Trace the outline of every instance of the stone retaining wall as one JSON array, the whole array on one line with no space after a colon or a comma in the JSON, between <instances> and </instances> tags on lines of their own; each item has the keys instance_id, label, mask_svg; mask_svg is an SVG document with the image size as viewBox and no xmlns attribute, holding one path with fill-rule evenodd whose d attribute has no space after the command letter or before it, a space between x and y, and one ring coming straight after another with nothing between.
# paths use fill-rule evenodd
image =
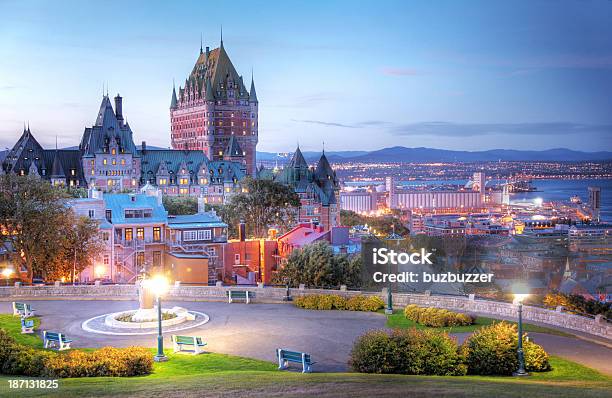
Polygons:
<instances>
[{"instance_id":1,"label":"stone retaining wall","mask_svg":"<svg viewBox=\"0 0 612 398\"><path fill-rule=\"evenodd\" d=\"M136 300L138 295L136 285L64 286L28 286L0 287L0 301L56 299L69 300ZM507 303L477 299L473 297L427 295L429 294L393 293L393 306L401 307L412 304L497 316L517 319L517 306ZM178 285L170 288L166 295L167 299L175 301L227 301L227 291L231 289L238 290L248 290L255 293L252 302L267 303L280 303L285 301L288 291L284 288L255 286L243 287L203 286L192 286ZM591 318L537 307L523 306L523 319L586 333L612 340L612 325L599 317ZM348 297L359 294L377 295L386 301L386 293L318 289L290 289L289 294L294 297L311 294L336 294Z\"/></svg>"}]
</instances>

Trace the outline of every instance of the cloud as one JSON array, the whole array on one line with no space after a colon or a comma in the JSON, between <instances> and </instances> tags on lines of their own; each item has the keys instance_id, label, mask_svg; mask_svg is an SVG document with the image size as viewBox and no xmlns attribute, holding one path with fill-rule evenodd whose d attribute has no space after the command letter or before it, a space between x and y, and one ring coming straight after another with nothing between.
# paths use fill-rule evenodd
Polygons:
<instances>
[{"instance_id":1,"label":"cloud","mask_svg":"<svg viewBox=\"0 0 612 398\"><path fill-rule=\"evenodd\" d=\"M395 125L389 130L392 134L401 136L406 135L434 135L452 137L462 137L492 135L498 134L505 135L547 135L594 134L612 134L612 125L601 125L566 122L520 123L500 123L478 124L465 124L446 122L420 122L422 123L403 124Z\"/></svg>"},{"instance_id":2,"label":"cloud","mask_svg":"<svg viewBox=\"0 0 612 398\"><path fill-rule=\"evenodd\" d=\"M18 88L17 86L7 85L3 85L5 86L0 86L0 91L4 91L13 90Z\"/></svg>"},{"instance_id":3,"label":"cloud","mask_svg":"<svg viewBox=\"0 0 612 398\"><path fill-rule=\"evenodd\" d=\"M418 70L410 68L387 67L386 67L382 67L381 71L384 75L391 76L413 76L421 74Z\"/></svg>"},{"instance_id":4,"label":"cloud","mask_svg":"<svg viewBox=\"0 0 612 398\"><path fill-rule=\"evenodd\" d=\"M387 125L391 125L391 123L386 121L375 120L358 122L352 124L348 124L336 122L323 121L315 120L304 120L292 119L292 121L296 122L314 124L321 125L329 127L334 127L349 128L353 129L357 128L374 127L378 127Z\"/></svg>"},{"instance_id":5,"label":"cloud","mask_svg":"<svg viewBox=\"0 0 612 398\"><path fill-rule=\"evenodd\" d=\"M297 122L312 124L323 125L323 126L332 127L353 128L358 128L357 126L353 125L344 124L335 122L330 122L314 120L302 120L292 119L292 121Z\"/></svg>"}]
</instances>

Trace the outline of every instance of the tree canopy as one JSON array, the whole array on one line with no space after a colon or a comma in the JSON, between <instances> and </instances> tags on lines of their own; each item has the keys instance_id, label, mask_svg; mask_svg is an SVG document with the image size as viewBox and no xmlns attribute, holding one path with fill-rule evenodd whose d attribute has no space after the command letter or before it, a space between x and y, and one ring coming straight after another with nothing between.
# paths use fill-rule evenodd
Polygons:
<instances>
[{"instance_id":1,"label":"tree canopy","mask_svg":"<svg viewBox=\"0 0 612 398\"><path fill-rule=\"evenodd\" d=\"M102 247L99 238L97 221L78 218L66 204L68 196L64 189L55 187L35 176L19 176L12 173L0 176L0 229L3 234L2 243L12 255L14 264L18 264L27 270L27 279L31 281L34 275L39 275L46 279L58 279L62 276L70 276L72 270L76 267L78 272L85 268L99 254Z\"/></svg>"},{"instance_id":2,"label":"tree canopy","mask_svg":"<svg viewBox=\"0 0 612 398\"><path fill-rule=\"evenodd\" d=\"M337 288L341 285L345 285L349 287L358 287L361 285L362 265L361 256L334 255L332 248L327 242L319 242L313 244L307 245L301 249L297 249L291 252L284 267L278 273L274 278L274 282L280 284L287 284L292 287L297 287L301 284L305 284L308 287L331 288L329 287Z\"/></svg>"},{"instance_id":3,"label":"tree canopy","mask_svg":"<svg viewBox=\"0 0 612 398\"><path fill-rule=\"evenodd\" d=\"M282 229L287 229L296 223L297 210L300 205L299 197L292 188L274 181L246 178L243 182L243 192L237 194L231 198L221 215L226 223L235 226L240 220L244 220L247 226L247 233L256 237L266 237L268 228L276 225Z\"/></svg>"}]
</instances>

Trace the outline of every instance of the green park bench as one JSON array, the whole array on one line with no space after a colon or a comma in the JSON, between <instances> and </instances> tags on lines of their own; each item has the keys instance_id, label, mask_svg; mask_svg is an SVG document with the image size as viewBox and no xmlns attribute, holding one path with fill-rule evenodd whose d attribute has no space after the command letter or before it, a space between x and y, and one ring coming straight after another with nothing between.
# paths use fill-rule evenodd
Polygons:
<instances>
[{"instance_id":1,"label":"green park bench","mask_svg":"<svg viewBox=\"0 0 612 398\"><path fill-rule=\"evenodd\" d=\"M202 348L208 344L204 342L201 337L191 336L187 336L173 335L171 336L174 347L174 352L186 352L195 355L199 354L204 352ZM190 350L183 350L184 347L188 347Z\"/></svg>"},{"instance_id":2,"label":"green park bench","mask_svg":"<svg viewBox=\"0 0 612 398\"><path fill-rule=\"evenodd\" d=\"M70 349L70 344L73 340L68 339L63 333L43 331L44 348L50 348L54 347L61 351L61 350Z\"/></svg>"},{"instance_id":3,"label":"green park bench","mask_svg":"<svg viewBox=\"0 0 612 398\"><path fill-rule=\"evenodd\" d=\"M246 303L249 304L251 298L254 298L255 294L252 292L244 290L228 290L226 293L228 297L228 302L231 303L236 299L240 299L245 300Z\"/></svg>"},{"instance_id":4,"label":"green park bench","mask_svg":"<svg viewBox=\"0 0 612 398\"><path fill-rule=\"evenodd\" d=\"M279 366L278 370L282 370L287 368L289 362L297 363L301 363L303 368L302 373L310 373L312 370L312 365L317 362L312 362L310 354L305 353L303 352L293 351L282 349L277 349L277 354Z\"/></svg>"},{"instance_id":5,"label":"green park bench","mask_svg":"<svg viewBox=\"0 0 612 398\"><path fill-rule=\"evenodd\" d=\"M24 334L30 334L34 332L34 322L33 320L29 320L22 316L21 321L21 333Z\"/></svg>"},{"instance_id":6,"label":"green park bench","mask_svg":"<svg viewBox=\"0 0 612 398\"><path fill-rule=\"evenodd\" d=\"M13 315L16 316L27 317L25 318L35 315L33 314L35 310L28 304L26 303L14 302L12 303L13 309Z\"/></svg>"}]
</instances>

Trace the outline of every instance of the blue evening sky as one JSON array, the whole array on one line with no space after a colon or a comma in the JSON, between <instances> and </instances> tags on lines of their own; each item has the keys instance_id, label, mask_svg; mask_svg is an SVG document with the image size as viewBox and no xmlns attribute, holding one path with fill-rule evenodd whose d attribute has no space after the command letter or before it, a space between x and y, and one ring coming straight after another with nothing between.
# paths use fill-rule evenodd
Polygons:
<instances>
[{"instance_id":1,"label":"blue evening sky","mask_svg":"<svg viewBox=\"0 0 612 398\"><path fill-rule=\"evenodd\" d=\"M304 150L328 149L333 150L370 150L395 145L474 150L498 148L539 149L562 147L588 151L612 150L612 1L278 1L176 1L0 1L0 147L12 146L20 134L25 119L43 146L65 146L76 145L85 126L93 125L105 81L113 95L119 91L124 98L124 111L138 141L145 140L151 145L169 146L169 107L173 79L182 84L193 66L199 50L201 32L206 46L217 47L222 23L225 47L248 87L253 67L260 106L260 151L292 151L298 141Z\"/></svg>"}]
</instances>

